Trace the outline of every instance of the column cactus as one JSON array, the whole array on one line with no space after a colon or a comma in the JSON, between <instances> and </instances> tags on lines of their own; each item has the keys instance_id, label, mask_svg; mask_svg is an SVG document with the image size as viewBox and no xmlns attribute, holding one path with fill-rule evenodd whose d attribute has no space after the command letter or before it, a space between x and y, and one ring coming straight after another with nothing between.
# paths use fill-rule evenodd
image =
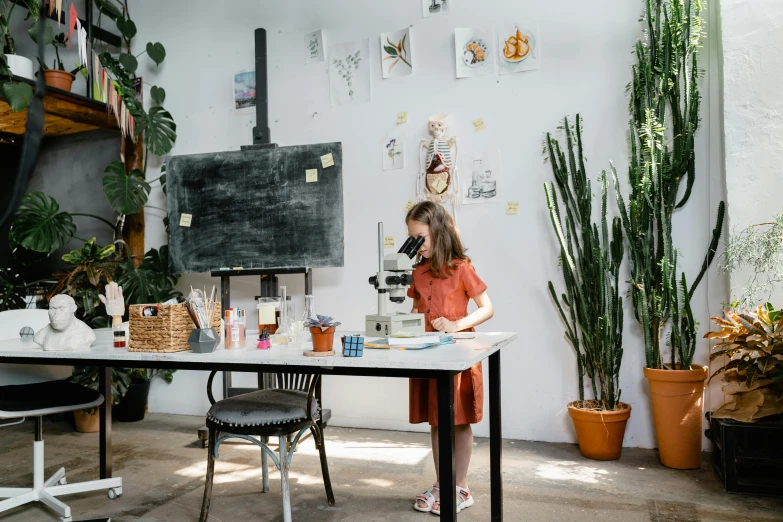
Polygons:
<instances>
[{"instance_id":1,"label":"column cactus","mask_svg":"<svg viewBox=\"0 0 783 522\"><path fill-rule=\"evenodd\" d=\"M620 219L616 217L609 223L607 219L607 175L605 171L601 173L601 217L600 226L592 221L592 197L591 184L586 173L582 148L582 120L578 114L573 129L566 118L563 126L566 138L566 150L562 150L559 142L548 133L546 137L546 153L556 181L545 184L546 199L552 223L560 248L560 258L565 287L565 291L559 300L551 280L548 287L566 328L566 335L576 352L579 384L580 407L585 407L585 377L589 380L596 406L604 410L615 410L620 400L619 374L622 355L623 306L619 291L619 271L623 256L623 237ZM555 188L556 184L564 210L564 222Z\"/></svg>"},{"instance_id":2,"label":"column cactus","mask_svg":"<svg viewBox=\"0 0 783 522\"><path fill-rule=\"evenodd\" d=\"M677 274L678 251L672 245L672 218L675 210L684 206L691 197L695 176L694 136L699 126L698 54L703 34L701 18L702 2L698 0L645 0L645 38L637 42L635 49L637 60L628 89L630 96L630 163L628 172L629 196L627 206L620 191L616 170L612 167L618 205L628 241L631 276L630 287L635 316L644 333L646 367L653 369L690 369L695 350L697 324L692 314L690 302L695 289L713 260L723 225L724 203L719 204L716 224L700 271L689 288L685 273ZM660 350L666 324L670 324L670 335L667 343L672 350L667 366ZM683 182L682 196L678 199Z\"/></svg>"}]
</instances>

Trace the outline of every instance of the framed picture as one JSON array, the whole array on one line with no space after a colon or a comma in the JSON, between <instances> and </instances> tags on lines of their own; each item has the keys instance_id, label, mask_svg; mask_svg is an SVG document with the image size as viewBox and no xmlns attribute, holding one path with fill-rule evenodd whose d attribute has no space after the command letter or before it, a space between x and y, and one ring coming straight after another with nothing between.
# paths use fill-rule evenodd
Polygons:
<instances>
[{"instance_id":1,"label":"framed picture","mask_svg":"<svg viewBox=\"0 0 783 522\"><path fill-rule=\"evenodd\" d=\"M255 107L256 103L256 72L253 70L234 73L233 80L234 106L236 110L251 109Z\"/></svg>"}]
</instances>

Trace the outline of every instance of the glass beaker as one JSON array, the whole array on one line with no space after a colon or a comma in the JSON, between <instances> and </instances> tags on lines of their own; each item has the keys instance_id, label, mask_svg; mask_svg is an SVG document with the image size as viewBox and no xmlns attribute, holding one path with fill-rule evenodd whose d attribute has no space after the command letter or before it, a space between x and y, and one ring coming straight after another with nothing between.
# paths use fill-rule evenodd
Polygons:
<instances>
[{"instance_id":1,"label":"glass beaker","mask_svg":"<svg viewBox=\"0 0 783 522\"><path fill-rule=\"evenodd\" d=\"M269 334L274 334L278 328L278 321L280 314L280 297L257 297L258 325L259 332L266 328Z\"/></svg>"},{"instance_id":2,"label":"glass beaker","mask_svg":"<svg viewBox=\"0 0 783 522\"><path fill-rule=\"evenodd\" d=\"M311 336L309 332L309 326L311 321L318 321L314 306L314 299L312 295L306 295L304 309L302 316L302 331L303 335L301 341L306 342L311 340Z\"/></svg>"}]
</instances>

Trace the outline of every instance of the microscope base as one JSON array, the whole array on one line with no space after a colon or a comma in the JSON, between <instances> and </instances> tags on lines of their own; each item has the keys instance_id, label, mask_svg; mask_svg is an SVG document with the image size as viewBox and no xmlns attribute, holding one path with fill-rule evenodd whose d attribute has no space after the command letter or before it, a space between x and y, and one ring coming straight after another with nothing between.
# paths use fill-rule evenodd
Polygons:
<instances>
[{"instance_id":1,"label":"microscope base","mask_svg":"<svg viewBox=\"0 0 783 522\"><path fill-rule=\"evenodd\" d=\"M424 314L409 314L383 315L366 315L366 336L381 337L386 337L396 335L404 332L409 333L425 332L425 325Z\"/></svg>"}]
</instances>

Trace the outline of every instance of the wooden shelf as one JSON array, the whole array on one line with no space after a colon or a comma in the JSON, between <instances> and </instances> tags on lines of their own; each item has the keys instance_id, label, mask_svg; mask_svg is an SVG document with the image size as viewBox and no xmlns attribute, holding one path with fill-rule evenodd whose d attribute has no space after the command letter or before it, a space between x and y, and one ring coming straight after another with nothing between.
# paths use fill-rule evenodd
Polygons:
<instances>
[{"instance_id":1,"label":"wooden shelf","mask_svg":"<svg viewBox=\"0 0 783 522\"><path fill-rule=\"evenodd\" d=\"M108 112L107 105L88 98L58 89L47 87L44 99L45 116L44 137L51 137L78 133L102 128L106 129L119 130L115 117ZM17 112L13 112L5 100L0 99L0 134L13 135L24 135L27 117L27 109ZM29 83L34 87L34 82L14 76L13 80Z\"/></svg>"}]
</instances>

